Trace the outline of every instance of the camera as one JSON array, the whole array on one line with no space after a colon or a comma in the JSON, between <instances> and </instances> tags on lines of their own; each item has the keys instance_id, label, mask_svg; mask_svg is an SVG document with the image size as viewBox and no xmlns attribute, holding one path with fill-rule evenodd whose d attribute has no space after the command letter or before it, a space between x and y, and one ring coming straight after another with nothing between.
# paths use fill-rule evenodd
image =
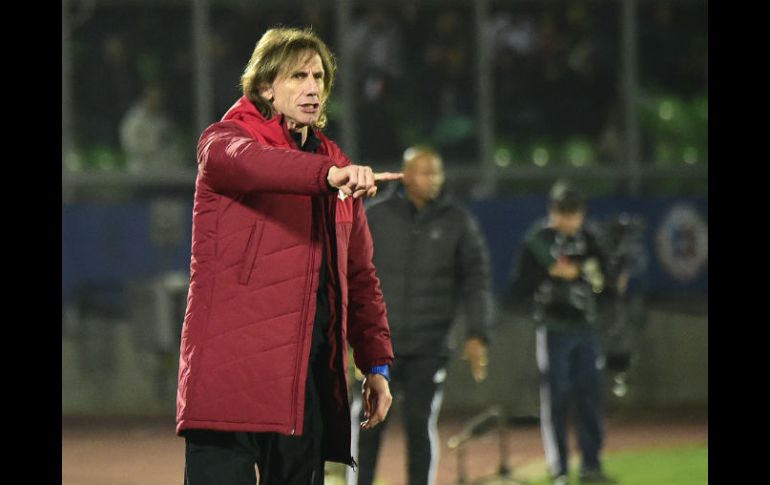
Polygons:
<instances>
[{"instance_id":1,"label":"camera","mask_svg":"<svg viewBox=\"0 0 770 485\"><path fill-rule=\"evenodd\" d=\"M612 294L607 319L610 325L606 340L605 370L613 375L612 393L618 397L624 397L628 391L627 374L636 359L629 343L629 334L632 324L639 322L642 295L636 291L629 292L627 284L618 284ZM624 278L629 282L642 276L647 267L647 256L644 244L644 236L645 224L643 218L626 213L621 213L604 224L601 236L607 256L607 274L614 282Z\"/></svg>"}]
</instances>

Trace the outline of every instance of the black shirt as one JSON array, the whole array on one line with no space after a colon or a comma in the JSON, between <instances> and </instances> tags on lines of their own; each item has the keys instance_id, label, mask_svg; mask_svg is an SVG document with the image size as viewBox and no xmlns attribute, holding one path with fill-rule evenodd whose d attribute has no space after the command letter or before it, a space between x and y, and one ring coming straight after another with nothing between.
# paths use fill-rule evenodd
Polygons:
<instances>
[{"instance_id":1,"label":"black shirt","mask_svg":"<svg viewBox=\"0 0 770 485\"><path fill-rule=\"evenodd\" d=\"M319 281L317 295L317 304L315 318L314 322L310 356L311 362L315 361L317 356L323 351L328 349L329 345L328 333L330 322L330 305L328 293L326 289L328 282L328 274L325 243L324 238L321 238L323 244L321 253L322 255L319 272ZM290 132L297 145L302 151L314 153L320 147L321 143L320 139L316 136L312 129L308 128L308 134L303 146L301 140L301 133Z\"/></svg>"}]
</instances>

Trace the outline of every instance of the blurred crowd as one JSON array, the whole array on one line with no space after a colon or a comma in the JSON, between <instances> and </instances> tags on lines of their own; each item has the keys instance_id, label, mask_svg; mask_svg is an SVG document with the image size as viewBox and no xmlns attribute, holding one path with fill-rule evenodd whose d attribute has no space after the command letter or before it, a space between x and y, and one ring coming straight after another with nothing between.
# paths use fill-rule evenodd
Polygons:
<instances>
[{"instance_id":1,"label":"blurred crowd","mask_svg":"<svg viewBox=\"0 0 770 485\"><path fill-rule=\"evenodd\" d=\"M212 118L218 119L240 95L239 77L258 37L271 25L312 27L330 46L340 60L342 40L350 46L355 82L355 110L359 156L371 164L397 161L405 146L427 142L445 153L447 165L479 163L478 41L473 2L436 2L405 0L394 2L354 2L351 26L339 36L335 25L336 3L295 4L291 2L226 3L210 2L210 44L213 107ZM502 167L519 164L618 164L623 158L622 44L620 3L612 1L547 2L500 2L492 2L482 32L490 46L495 162ZM172 167L193 168L196 137L194 92L195 64L192 42L192 12L189 4L119 4L94 2L72 13L74 153L65 156L69 170L114 169L137 172ZM696 164L707 160L707 8L699 2L653 2L640 3L637 15L639 92L637 103L644 162ZM340 89L338 85L330 103L330 135L340 137Z\"/></svg>"}]
</instances>

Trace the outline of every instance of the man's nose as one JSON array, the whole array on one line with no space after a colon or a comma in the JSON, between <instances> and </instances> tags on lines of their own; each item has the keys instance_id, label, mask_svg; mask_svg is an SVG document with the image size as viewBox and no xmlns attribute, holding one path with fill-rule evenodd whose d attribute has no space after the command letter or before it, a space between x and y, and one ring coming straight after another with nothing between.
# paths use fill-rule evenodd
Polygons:
<instances>
[{"instance_id":1,"label":"man's nose","mask_svg":"<svg viewBox=\"0 0 770 485\"><path fill-rule=\"evenodd\" d=\"M306 95L311 96L319 96L320 92L320 80L319 80L311 76L306 80L305 91Z\"/></svg>"}]
</instances>

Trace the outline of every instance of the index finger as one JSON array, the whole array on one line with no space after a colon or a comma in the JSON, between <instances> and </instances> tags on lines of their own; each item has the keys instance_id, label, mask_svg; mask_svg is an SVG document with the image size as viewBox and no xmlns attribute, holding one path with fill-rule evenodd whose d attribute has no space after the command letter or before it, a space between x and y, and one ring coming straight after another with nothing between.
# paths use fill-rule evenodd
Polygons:
<instances>
[{"instance_id":1,"label":"index finger","mask_svg":"<svg viewBox=\"0 0 770 485\"><path fill-rule=\"evenodd\" d=\"M379 173L374 173L374 182L383 181L399 180L403 178L403 172L381 172Z\"/></svg>"},{"instance_id":2,"label":"index finger","mask_svg":"<svg viewBox=\"0 0 770 485\"><path fill-rule=\"evenodd\" d=\"M373 413L363 424L362 422L362 428L367 430L372 429L384 421L384 417L378 412Z\"/></svg>"},{"instance_id":3,"label":"index finger","mask_svg":"<svg viewBox=\"0 0 770 485\"><path fill-rule=\"evenodd\" d=\"M376 399L371 391L365 401L366 412L365 417L365 421L361 423L362 429L371 429L379 423L380 421L377 410L378 405L376 403Z\"/></svg>"},{"instance_id":4,"label":"index finger","mask_svg":"<svg viewBox=\"0 0 770 485\"><path fill-rule=\"evenodd\" d=\"M375 414L378 419L378 422L382 422L385 420L388 413L388 406L387 402L383 399L379 399L376 405Z\"/></svg>"}]
</instances>

